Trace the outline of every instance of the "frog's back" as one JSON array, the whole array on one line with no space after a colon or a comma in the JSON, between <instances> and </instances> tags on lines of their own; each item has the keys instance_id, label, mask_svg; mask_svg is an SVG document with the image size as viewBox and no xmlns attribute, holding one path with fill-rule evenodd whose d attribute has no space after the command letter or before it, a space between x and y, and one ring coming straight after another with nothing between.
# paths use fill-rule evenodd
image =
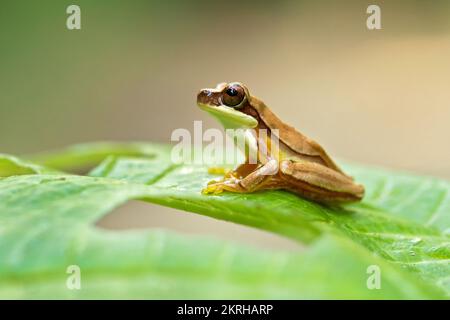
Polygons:
<instances>
[{"instance_id":1,"label":"frog's back","mask_svg":"<svg viewBox=\"0 0 450 320\"><path fill-rule=\"evenodd\" d=\"M278 135L280 146L280 150L284 157L288 158L293 161L302 161L304 160L318 163L343 174L342 170L338 167L325 151L318 143L299 132L293 127L285 123L280 119L260 100L258 98L252 97L250 103L251 107L255 110L262 122L270 129L278 129Z\"/></svg>"}]
</instances>

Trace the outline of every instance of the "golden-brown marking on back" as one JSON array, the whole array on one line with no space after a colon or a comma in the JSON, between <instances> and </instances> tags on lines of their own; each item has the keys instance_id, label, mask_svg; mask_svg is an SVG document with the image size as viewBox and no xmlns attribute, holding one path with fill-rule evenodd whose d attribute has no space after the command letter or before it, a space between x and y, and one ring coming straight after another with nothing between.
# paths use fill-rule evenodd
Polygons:
<instances>
[{"instance_id":1,"label":"golden-brown marking on back","mask_svg":"<svg viewBox=\"0 0 450 320\"><path fill-rule=\"evenodd\" d=\"M266 125L269 129L278 129L279 134L278 139L294 151L301 154L318 157L323 161L324 165L344 175L346 174L339 168L318 143L297 131L295 128L285 123L276 116L262 101L255 97L251 97L249 103L252 108L256 111L259 117Z\"/></svg>"}]
</instances>

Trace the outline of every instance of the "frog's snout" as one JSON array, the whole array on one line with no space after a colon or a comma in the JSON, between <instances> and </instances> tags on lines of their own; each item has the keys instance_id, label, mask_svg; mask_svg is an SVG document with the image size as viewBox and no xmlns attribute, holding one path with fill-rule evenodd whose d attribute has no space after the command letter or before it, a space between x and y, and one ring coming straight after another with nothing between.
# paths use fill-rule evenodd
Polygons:
<instances>
[{"instance_id":1,"label":"frog's snout","mask_svg":"<svg viewBox=\"0 0 450 320\"><path fill-rule=\"evenodd\" d=\"M198 104L209 105L213 105L217 106L220 105L219 93L213 91L209 89L204 89L200 90L197 96L197 102Z\"/></svg>"},{"instance_id":2,"label":"frog's snout","mask_svg":"<svg viewBox=\"0 0 450 320\"><path fill-rule=\"evenodd\" d=\"M199 101L206 98L207 97L211 97L212 93L211 90L207 89L204 89L200 90L200 91L197 96L197 100Z\"/></svg>"},{"instance_id":3,"label":"frog's snout","mask_svg":"<svg viewBox=\"0 0 450 320\"><path fill-rule=\"evenodd\" d=\"M200 90L201 95L202 94L206 94L204 95L210 96L212 93L213 92L209 89L204 89Z\"/></svg>"}]
</instances>

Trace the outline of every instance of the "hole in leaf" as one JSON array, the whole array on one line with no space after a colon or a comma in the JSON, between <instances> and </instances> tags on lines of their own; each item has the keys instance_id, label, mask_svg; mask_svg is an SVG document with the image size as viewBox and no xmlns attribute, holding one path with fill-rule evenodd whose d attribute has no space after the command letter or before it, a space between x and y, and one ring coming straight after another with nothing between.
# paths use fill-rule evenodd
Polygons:
<instances>
[{"instance_id":1,"label":"hole in leaf","mask_svg":"<svg viewBox=\"0 0 450 320\"><path fill-rule=\"evenodd\" d=\"M294 241L268 232L245 226L215 219L208 217L161 206L139 201L131 201L111 212L99 220L96 225L97 227L110 230L123 230L138 229L159 228L173 230L179 233L185 234L214 236L222 239L268 249L279 249L293 251L302 250L302 246Z\"/></svg>"}]
</instances>

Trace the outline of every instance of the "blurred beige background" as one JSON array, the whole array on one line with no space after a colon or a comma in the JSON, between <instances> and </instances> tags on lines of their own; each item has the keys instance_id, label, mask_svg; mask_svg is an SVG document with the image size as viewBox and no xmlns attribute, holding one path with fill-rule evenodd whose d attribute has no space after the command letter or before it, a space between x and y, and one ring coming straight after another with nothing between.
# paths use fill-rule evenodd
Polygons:
<instances>
[{"instance_id":1,"label":"blurred beige background","mask_svg":"<svg viewBox=\"0 0 450 320\"><path fill-rule=\"evenodd\" d=\"M196 108L195 99L197 90L224 81L242 81L250 87L253 94L263 99L280 117L323 144L332 155L357 162L379 165L450 179L450 1L279 1L270 3L253 1L171 1L162 3L158 1L7 1L2 2L0 9L0 152L19 154L60 147L72 143L100 140L136 140L169 142L172 130L182 127L191 129L194 120L205 120L205 127L218 127L216 122ZM212 233L234 239L240 234L248 241L264 245L278 243L284 247L284 240L268 238L264 233L248 237L249 231L207 218L179 213L169 209L131 204L102 220L100 225L118 229L154 226L173 228L190 233ZM81 6L82 30L70 31L65 28L66 8L70 3ZM381 5L382 30L369 31L366 27L366 8L371 3Z\"/></svg>"}]
</instances>

